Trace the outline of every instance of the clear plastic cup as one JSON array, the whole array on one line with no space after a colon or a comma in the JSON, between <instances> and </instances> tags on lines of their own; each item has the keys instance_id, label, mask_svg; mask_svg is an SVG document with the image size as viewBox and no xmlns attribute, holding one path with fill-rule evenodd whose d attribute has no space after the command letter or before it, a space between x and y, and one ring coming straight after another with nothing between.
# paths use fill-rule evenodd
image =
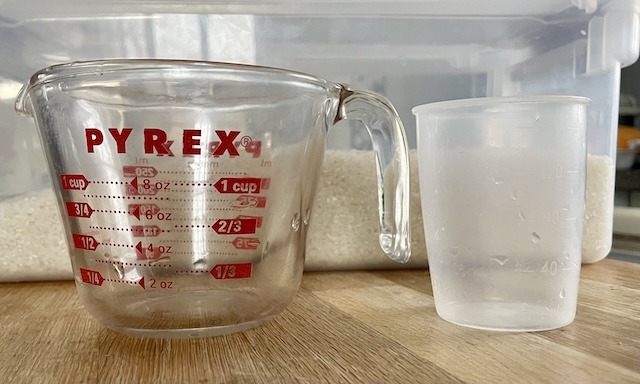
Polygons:
<instances>
[{"instance_id":1,"label":"clear plastic cup","mask_svg":"<svg viewBox=\"0 0 640 384\"><path fill-rule=\"evenodd\" d=\"M422 105L413 109L417 122L419 178L429 264L436 310L443 319L456 324L481 329L512 331L532 331L558 328L571 323L575 317L580 272L585 192L586 152L586 116L588 99L563 96L534 96L459 100Z\"/></svg>"},{"instance_id":2,"label":"clear plastic cup","mask_svg":"<svg viewBox=\"0 0 640 384\"><path fill-rule=\"evenodd\" d=\"M307 75L270 68L219 63L159 60L115 60L67 64L47 68L35 74L19 95L16 105L18 112L35 118L52 174L80 298L88 311L105 325L130 334L157 337L196 337L240 331L267 321L281 312L296 294L302 277L306 236L328 130L344 118L363 122L376 146L380 200L380 246L393 260L406 261L410 255L408 229L408 161L403 127L393 107L380 95L355 90Z\"/></svg>"}]
</instances>

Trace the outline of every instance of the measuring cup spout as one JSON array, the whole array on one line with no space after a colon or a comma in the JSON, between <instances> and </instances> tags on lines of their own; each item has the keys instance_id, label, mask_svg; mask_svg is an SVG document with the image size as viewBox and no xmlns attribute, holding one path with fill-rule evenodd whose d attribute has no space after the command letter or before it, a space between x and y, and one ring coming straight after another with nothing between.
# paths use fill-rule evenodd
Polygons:
<instances>
[{"instance_id":1,"label":"measuring cup spout","mask_svg":"<svg viewBox=\"0 0 640 384\"><path fill-rule=\"evenodd\" d=\"M405 133L401 120L391 103L380 95L370 92L355 90L342 86L338 111L335 122L345 119L356 120L362 122L369 134L375 154L378 189L379 223L380 227L379 244L386 255L392 260L403 263L408 261L411 253L410 246L409 213L409 166Z\"/></svg>"}]
</instances>

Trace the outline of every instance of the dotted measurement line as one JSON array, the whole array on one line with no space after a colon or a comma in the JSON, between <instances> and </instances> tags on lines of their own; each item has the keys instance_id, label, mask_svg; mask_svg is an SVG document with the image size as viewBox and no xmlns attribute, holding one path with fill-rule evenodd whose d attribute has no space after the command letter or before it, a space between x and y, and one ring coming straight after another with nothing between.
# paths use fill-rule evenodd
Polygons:
<instances>
[{"instance_id":1,"label":"dotted measurement line","mask_svg":"<svg viewBox=\"0 0 640 384\"><path fill-rule=\"evenodd\" d=\"M106 181L94 180L90 180L90 183L96 184L109 185L128 185L132 182L122 181ZM159 182L166 183L164 182L170 183L174 181L175 180L157 180L153 177L151 176L147 177L141 176L124 176L126 177L130 177L134 178L136 177L139 179L148 179L153 182Z\"/></svg>"},{"instance_id":2,"label":"dotted measurement line","mask_svg":"<svg viewBox=\"0 0 640 384\"><path fill-rule=\"evenodd\" d=\"M187 240L175 239L177 240L171 240L171 243L185 243L190 244L196 242L194 243L199 243L199 241ZM208 243L230 244L231 244L231 242L226 240L207 240Z\"/></svg>"},{"instance_id":3,"label":"dotted measurement line","mask_svg":"<svg viewBox=\"0 0 640 384\"><path fill-rule=\"evenodd\" d=\"M193 193L198 191L194 189L193 189L171 189L171 192L174 193Z\"/></svg>"},{"instance_id":4,"label":"dotted measurement line","mask_svg":"<svg viewBox=\"0 0 640 384\"><path fill-rule=\"evenodd\" d=\"M134 248L134 245L126 244L121 244L105 242L102 242L98 244L100 244L106 246L116 246L121 247Z\"/></svg>"},{"instance_id":5,"label":"dotted measurement line","mask_svg":"<svg viewBox=\"0 0 640 384\"><path fill-rule=\"evenodd\" d=\"M202 224L204 225L174 225L174 232L189 232L193 230L194 229L210 229L210 225Z\"/></svg>"},{"instance_id":6,"label":"dotted measurement line","mask_svg":"<svg viewBox=\"0 0 640 384\"><path fill-rule=\"evenodd\" d=\"M115 264L125 266L130 266L147 267L168 268L172 267L171 266L170 264L151 265L147 263L124 262L119 261L99 260L93 260L98 263L111 264Z\"/></svg>"},{"instance_id":7,"label":"dotted measurement line","mask_svg":"<svg viewBox=\"0 0 640 384\"><path fill-rule=\"evenodd\" d=\"M122 181L93 181L93 180L89 183L108 185L123 185L127 184L126 182Z\"/></svg>"},{"instance_id":8,"label":"dotted measurement line","mask_svg":"<svg viewBox=\"0 0 640 384\"><path fill-rule=\"evenodd\" d=\"M199 211L236 211L240 209L229 207L210 207L212 208L200 209L196 209ZM194 219L190 217L176 217L172 216L170 220L173 221L182 221L186 220L191 221ZM163 210L173 210L182 211L179 209L172 209L168 207L166 208L163 207Z\"/></svg>"},{"instance_id":9,"label":"dotted measurement line","mask_svg":"<svg viewBox=\"0 0 640 384\"><path fill-rule=\"evenodd\" d=\"M178 274L204 274L209 273L209 271L201 270L178 270L174 272Z\"/></svg>"},{"instance_id":10,"label":"dotted measurement line","mask_svg":"<svg viewBox=\"0 0 640 384\"><path fill-rule=\"evenodd\" d=\"M159 170L158 173L161 174L183 175L187 175L202 174L202 172L194 171L173 171ZM219 171L221 172L207 172L204 174L209 175L246 175L246 172L226 172Z\"/></svg>"},{"instance_id":11,"label":"dotted measurement line","mask_svg":"<svg viewBox=\"0 0 640 384\"><path fill-rule=\"evenodd\" d=\"M107 230L112 230L119 231L130 232L133 230L130 228L125 228L111 227L93 226L89 226L90 229ZM172 231L161 229L160 232L163 233L167 233Z\"/></svg>"},{"instance_id":12,"label":"dotted measurement line","mask_svg":"<svg viewBox=\"0 0 640 384\"><path fill-rule=\"evenodd\" d=\"M132 230L131 228L125 228L111 227L93 226L89 226L90 229L109 230L123 231L128 232Z\"/></svg>"},{"instance_id":13,"label":"dotted measurement line","mask_svg":"<svg viewBox=\"0 0 640 384\"><path fill-rule=\"evenodd\" d=\"M128 284L133 285L138 285L138 282L122 280L114 279L104 279L104 281L120 283Z\"/></svg>"},{"instance_id":14,"label":"dotted measurement line","mask_svg":"<svg viewBox=\"0 0 640 384\"><path fill-rule=\"evenodd\" d=\"M212 207L203 207L205 208L197 207L164 207L161 209L165 210L180 211L192 211L213 210L220 209L222 208ZM228 203L233 201L235 200L208 200L214 202ZM184 199L174 199L173 201L186 200ZM228 209L232 209L234 208L230 208Z\"/></svg>"},{"instance_id":15,"label":"dotted measurement line","mask_svg":"<svg viewBox=\"0 0 640 384\"><path fill-rule=\"evenodd\" d=\"M185 207L184 208L178 207L162 207L162 210L177 211L235 211L242 208L228 207L207 207L203 208ZM131 214L127 211L123 210L115 210L97 209L92 210L97 213L114 214L124 214L126 215ZM192 220L192 218L185 218L175 217L170 220Z\"/></svg>"},{"instance_id":16,"label":"dotted measurement line","mask_svg":"<svg viewBox=\"0 0 640 384\"><path fill-rule=\"evenodd\" d=\"M213 183L201 182L173 182L173 185L183 187L183 186L204 187L213 187L214 185Z\"/></svg>"},{"instance_id":17,"label":"dotted measurement line","mask_svg":"<svg viewBox=\"0 0 640 384\"><path fill-rule=\"evenodd\" d=\"M89 198L96 198L119 199L142 200L152 200L167 201L172 200L172 199L164 197L160 197L150 196L152 197L144 196L127 196L105 195L96 195L84 194L84 197Z\"/></svg>"},{"instance_id":18,"label":"dotted measurement line","mask_svg":"<svg viewBox=\"0 0 640 384\"><path fill-rule=\"evenodd\" d=\"M227 256L238 256L238 253L234 252L223 252L213 251L209 253L218 255Z\"/></svg>"},{"instance_id":19,"label":"dotted measurement line","mask_svg":"<svg viewBox=\"0 0 640 384\"><path fill-rule=\"evenodd\" d=\"M230 200L212 199L201 200L193 198L189 199L185 198L172 198L171 201L174 202L192 202L196 201L200 202L204 201L209 202L230 202L234 200Z\"/></svg>"},{"instance_id":20,"label":"dotted measurement line","mask_svg":"<svg viewBox=\"0 0 640 384\"><path fill-rule=\"evenodd\" d=\"M127 211L119 210L108 210L98 209L94 209L94 211L99 213L118 214L128 214L128 212Z\"/></svg>"},{"instance_id":21,"label":"dotted measurement line","mask_svg":"<svg viewBox=\"0 0 640 384\"><path fill-rule=\"evenodd\" d=\"M232 252L223 252L215 251L211 251L208 253L212 254L224 256L238 256L238 253ZM174 251L171 253L175 254L180 255L194 255L195 252L191 251Z\"/></svg>"},{"instance_id":22,"label":"dotted measurement line","mask_svg":"<svg viewBox=\"0 0 640 384\"><path fill-rule=\"evenodd\" d=\"M178 222L182 222L186 221L187 222L192 222L196 220L198 220L191 217L173 217L173 215L169 221ZM221 209L219 210L225 211L230 210L234 210L232 209ZM213 222L212 220L211 225ZM204 218L205 220L207 219L205 218Z\"/></svg>"}]
</instances>

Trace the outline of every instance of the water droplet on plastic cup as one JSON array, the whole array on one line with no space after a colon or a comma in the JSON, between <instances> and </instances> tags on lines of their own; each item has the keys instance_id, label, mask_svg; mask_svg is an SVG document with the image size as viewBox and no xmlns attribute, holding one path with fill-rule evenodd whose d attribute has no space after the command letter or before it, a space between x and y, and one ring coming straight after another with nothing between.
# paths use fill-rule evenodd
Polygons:
<instances>
[{"instance_id":1,"label":"water droplet on plastic cup","mask_svg":"<svg viewBox=\"0 0 640 384\"><path fill-rule=\"evenodd\" d=\"M538 243L540 241L541 237L535 232L533 232L531 236L532 242L534 243Z\"/></svg>"},{"instance_id":2,"label":"water droplet on plastic cup","mask_svg":"<svg viewBox=\"0 0 640 384\"><path fill-rule=\"evenodd\" d=\"M307 208L303 217L303 223L305 226L309 224L311 216L311 210L308 208Z\"/></svg>"},{"instance_id":3,"label":"water droplet on plastic cup","mask_svg":"<svg viewBox=\"0 0 640 384\"><path fill-rule=\"evenodd\" d=\"M514 200L518 200L518 193L517 189L513 188L515 189L512 189L511 195L511 199Z\"/></svg>"},{"instance_id":4,"label":"water droplet on plastic cup","mask_svg":"<svg viewBox=\"0 0 640 384\"><path fill-rule=\"evenodd\" d=\"M536 112L535 117L535 122L536 124L540 121L541 117L540 113L538 112Z\"/></svg>"},{"instance_id":5,"label":"water droplet on plastic cup","mask_svg":"<svg viewBox=\"0 0 640 384\"><path fill-rule=\"evenodd\" d=\"M261 255L261 259L264 259L268 254L270 246L270 243L267 241L264 246Z\"/></svg>"},{"instance_id":6,"label":"water droplet on plastic cup","mask_svg":"<svg viewBox=\"0 0 640 384\"><path fill-rule=\"evenodd\" d=\"M205 259L198 259L193 262L193 268L197 270L206 269L207 266L206 263Z\"/></svg>"},{"instance_id":7,"label":"water droplet on plastic cup","mask_svg":"<svg viewBox=\"0 0 640 384\"><path fill-rule=\"evenodd\" d=\"M113 267L117 274L119 279L124 279L125 276L124 265L120 263L115 263L114 262Z\"/></svg>"},{"instance_id":8,"label":"water droplet on plastic cup","mask_svg":"<svg viewBox=\"0 0 640 384\"><path fill-rule=\"evenodd\" d=\"M504 255L496 255L498 256L490 257L490 259L496 262L500 265L506 265L504 264L508 261L508 257Z\"/></svg>"},{"instance_id":9,"label":"water droplet on plastic cup","mask_svg":"<svg viewBox=\"0 0 640 384\"><path fill-rule=\"evenodd\" d=\"M294 231L298 231L300 227L300 215L297 211L292 217L291 226Z\"/></svg>"},{"instance_id":10,"label":"water droplet on plastic cup","mask_svg":"<svg viewBox=\"0 0 640 384\"><path fill-rule=\"evenodd\" d=\"M525 221L526 219L526 218L523 211L519 211L518 215L520 220L521 221Z\"/></svg>"},{"instance_id":11,"label":"water droplet on plastic cup","mask_svg":"<svg viewBox=\"0 0 640 384\"><path fill-rule=\"evenodd\" d=\"M504 182L504 178L503 178L499 176L493 179L493 183L497 185L503 184Z\"/></svg>"},{"instance_id":12,"label":"water droplet on plastic cup","mask_svg":"<svg viewBox=\"0 0 640 384\"><path fill-rule=\"evenodd\" d=\"M565 299L564 298L566 294L566 293L565 289L562 289L559 294L559 296L561 299Z\"/></svg>"}]
</instances>

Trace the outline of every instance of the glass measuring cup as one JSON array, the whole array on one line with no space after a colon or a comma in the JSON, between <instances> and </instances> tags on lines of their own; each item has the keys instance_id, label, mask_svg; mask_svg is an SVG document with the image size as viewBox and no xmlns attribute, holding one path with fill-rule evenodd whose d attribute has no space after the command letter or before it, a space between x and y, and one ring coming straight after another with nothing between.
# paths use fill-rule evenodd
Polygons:
<instances>
[{"instance_id":1,"label":"glass measuring cup","mask_svg":"<svg viewBox=\"0 0 640 384\"><path fill-rule=\"evenodd\" d=\"M360 120L369 131L377 154L380 221L380 245L389 257L402 263L409 258L408 219L408 163L403 126L390 103L377 94L359 91L310 76L277 69L220 63L159 60L113 60L56 65L36 72L17 97L16 110L35 119L46 153L64 223L79 296L90 313L108 327L131 334L155 337L196 337L241 331L255 326L279 314L297 293L303 269L305 239L328 129L343 119Z\"/></svg>"},{"instance_id":2,"label":"glass measuring cup","mask_svg":"<svg viewBox=\"0 0 640 384\"><path fill-rule=\"evenodd\" d=\"M581 260L585 192L587 99L561 96L535 96L468 99L422 105L412 109L417 119L419 180L429 264L436 310L442 318L453 323L470 327L495 330L528 331L558 328L571 323L575 317Z\"/></svg>"}]
</instances>

